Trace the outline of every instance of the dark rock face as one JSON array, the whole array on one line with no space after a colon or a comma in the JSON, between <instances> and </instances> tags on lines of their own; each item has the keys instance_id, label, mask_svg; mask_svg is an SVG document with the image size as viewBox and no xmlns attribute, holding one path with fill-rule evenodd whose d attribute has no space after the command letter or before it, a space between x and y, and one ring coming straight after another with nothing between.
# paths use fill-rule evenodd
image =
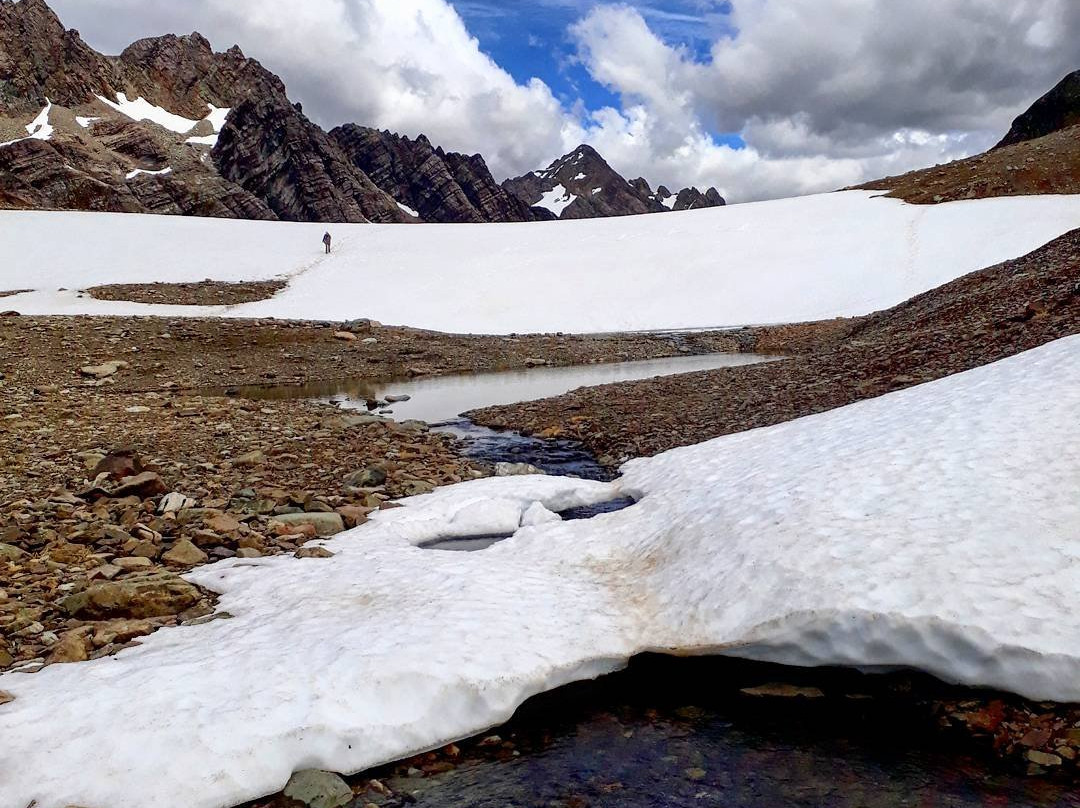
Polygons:
<instances>
[{"instance_id":1,"label":"dark rock face","mask_svg":"<svg viewBox=\"0 0 1080 808\"><path fill-rule=\"evenodd\" d=\"M673 202L672 195L663 185L655 194L646 180L641 178L628 181L620 175L590 146L584 145L553 163L548 169L505 181L503 187L532 206L540 219L540 211L547 212L547 218L575 219L630 215L719 206L727 203L713 187L703 194L696 189L684 189Z\"/></svg>"},{"instance_id":2,"label":"dark rock face","mask_svg":"<svg viewBox=\"0 0 1080 808\"><path fill-rule=\"evenodd\" d=\"M423 134L414 140L387 132L350 124L332 130L330 134L354 165L370 177L372 181L394 199L417 212L423 221L468 223L530 221L534 218L527 205L500 187L495 181L482 157L448 153L435 149Z\"/></svg>"},{"instance_id":3,"label":"dark rock face","mask_svg":"<svg viewBox=\"0 0 1080 808\"><path fill-rule=\"evenodd\" d=\"M231 113L212 153L213 162L223 177L265 201L279 218L294 221L358 222L403 222L411 218L361 170L354 165L335 141L284 99L272 98L244 101Z\"/></svg>"},{"instance_id":4,"label":"dark rock face","mask_svg":"<svg viewBox=\"0 0 1080 808\"><path fill-rule=\"evenodd\" d=\"M1010 130L1005 137L994 149L1000 148L1043 137L1066 128L1080 124L1080 69L1067 76L1048 93L1039 99L1024 113L1015 120Z\"/></svg>"},{"instance_id":5,"label":"dark rock face","mask_svg":"<svg viewBox=\"0 0 1080 808\"><path fill-rule=\"evenodd\" d=\"M43 107L47 96L56 104L71 106L82 103L95 94L110 95L123 83L112 64L82 41L77 31L68 31L43 0L0 0L0 115L18 114Z\"/></svg>"},{"instance_id":6,"label":"dark rock face","mask_svg":"<svg viewBox=\"0 0 1080 808\"><path fill-rule=\"evenodd\" d=\"M704 194L695 187L690 187L679 192L672 210L677 211L714 207L725 206L726 201L715 188L709 188Z\"/></svg>"}]
</instances>

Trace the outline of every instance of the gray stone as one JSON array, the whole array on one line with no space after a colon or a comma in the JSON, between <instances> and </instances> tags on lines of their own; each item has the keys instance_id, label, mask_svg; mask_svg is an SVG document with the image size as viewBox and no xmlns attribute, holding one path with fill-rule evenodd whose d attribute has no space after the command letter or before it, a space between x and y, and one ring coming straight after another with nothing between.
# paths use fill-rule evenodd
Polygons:
<instances>
[{"instance_id":1,"label":"gray stone","mask_svg":"<svg viewBox=\"0 0 1080 808\"><path fill-rule=\"evenodd\" d=\"M1029 750L1026 754L1029 761L1040 766L1060 766L1062 763L1062 758L1055 754L1046 753L1036 750Z\"/></svg>"},{"instance_id":2,"label":"gray stone","mask_svg":"<svg viewBox=\"0 0 1080 808\"><path fill-rule=\"evenodd\" d=\"M345 478L345 484L359 488L375 488L384 485L387 479L387 475L385 470L377 466L370 466L362 470L351 474Z\"/></svg>"},{"instance_id":3,"label":"gray stone","mask_svg":"<svg viewBox=\"0 0 1080 808\"><path fill-rule=\"evenodd\" d=\"M340 776L329 772L311 769L294 773L284 789L284 796L301 803L309 808L340 808L352 800L353 796L351 789Z\"/></svg>"},{"instance_id":4,"label":"gray stone","mask_svg":"<svg viewBox=\"0 0 1080 808\"><path fill-rule=\"evenodd\" d=\"M518 463L500 462L495 464L495 476L500 477L535 475L542 475L546 474L543 470L533 465L525 463Z\"/></svg>"}]
</instances>

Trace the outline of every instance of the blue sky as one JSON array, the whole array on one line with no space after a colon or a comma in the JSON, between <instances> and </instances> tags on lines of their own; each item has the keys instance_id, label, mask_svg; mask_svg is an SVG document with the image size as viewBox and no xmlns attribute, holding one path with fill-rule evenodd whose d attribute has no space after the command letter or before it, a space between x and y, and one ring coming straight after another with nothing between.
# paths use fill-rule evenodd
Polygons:
<instances>
[{"instance_id":1,"label":"blue sky","mask_svg":"<svg viewBox=\"0 0 1080 808\"><path fill-rule=\"evenodd\" d=\"M621 107L619 96L591 78L588 72L574 57L575 48L567 34L567 28L603 0L450 0L480 44L481 49L521 84L534 77L544 81L565 105L572 106L580 99L588 109L594 110L606 106ZM697 61L707 61L712 43L718 38L736 35L729 23L732 0L630 0L621 4L637 9L648 23L651 29L669 44L686 48ZM739 147L744 144L736 134L711 133L718 141Z\"/></svg>"}]
</instances>

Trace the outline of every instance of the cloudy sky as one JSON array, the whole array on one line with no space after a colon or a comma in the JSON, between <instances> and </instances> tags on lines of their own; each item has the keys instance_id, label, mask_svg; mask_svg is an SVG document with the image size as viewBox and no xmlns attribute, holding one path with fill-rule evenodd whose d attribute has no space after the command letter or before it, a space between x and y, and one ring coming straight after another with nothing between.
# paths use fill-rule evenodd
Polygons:
<instances>
[{"instance_id":1,"label":"cloudy sky","mask_svg":"<svg viewBox=\"0 0 1080 808\"><path fill-rule=\"evenodd\" d=\"M63 21L101 51L116 52L138 37L199 30L221 50L235 43L283 77L310 117L327 127L351 120L411 135L424 133L449 149L483 153L499 179L539 168L584 141L596 146L621 173L676 187L714 185L735 202L825 190L982 151L1001 137L1013 117L1080 63L1080 3L1076 0L631 0L615 3L598 0L52 0Z\"/></svg>"}]
</instances>

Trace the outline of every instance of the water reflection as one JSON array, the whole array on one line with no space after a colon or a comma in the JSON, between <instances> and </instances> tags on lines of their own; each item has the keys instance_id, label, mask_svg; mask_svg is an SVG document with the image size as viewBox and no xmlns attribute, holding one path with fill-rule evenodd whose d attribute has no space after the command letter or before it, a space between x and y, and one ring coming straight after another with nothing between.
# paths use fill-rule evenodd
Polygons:
<instances>
[{"instance_id":1,"label":"water reflection","mask_svg":"<svg viewBox=\"0 0 1080 808\"><path fill-rule=\"evenodd\" d=\"M450 420L472 409L534 400L563 394L579 387L774 361L777 357L749 354L711 354L699 356L685 356L629 362L552 368L547 367L476 374L467 374L387 381L354 379L295 386L237 388L229 392L242 397L265 399L330 399L349 409L367 409L367 401L384 400L388 396L410 396L409 400L388 405L396 420L414 419L434 423Z\"/></svg>"}]
</instances>

